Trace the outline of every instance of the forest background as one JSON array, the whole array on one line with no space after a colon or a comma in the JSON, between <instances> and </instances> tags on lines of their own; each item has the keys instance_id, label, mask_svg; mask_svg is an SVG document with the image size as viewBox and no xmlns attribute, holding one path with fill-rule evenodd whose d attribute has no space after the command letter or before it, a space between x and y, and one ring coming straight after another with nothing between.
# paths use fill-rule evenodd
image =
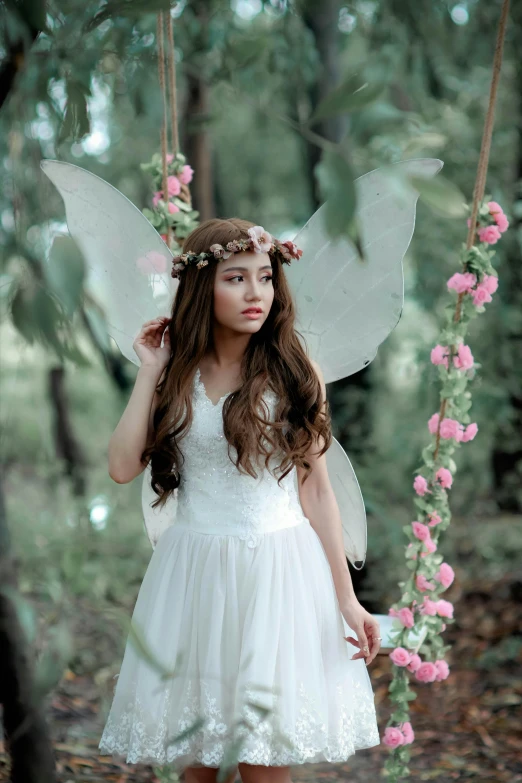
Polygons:
<instances>
[{"instance_id":1,"label":"forest background","mask_svg":"<svg viewBox=\"0 0 522 783\"><path fill-rule=\"evenodd\" d=\"M107 180L141 208L151 205L151 179L139 167L158 151L162 108L156 64L156 10L169 7L167 2L64 2L4 4L0 74L0 308L0 457L2 465L0 507L7 520L18 571L18 589L37 613L36 647L56 647L59 662L47 707L65 776L73 748L87 748L91 758L126 639L106 610L131 611L151 552L141 515L141 479L121 487L107 473L107 443L130 395L136 370L104 336L103 323L81 304L81 282L76 271L58 282L71 313L70 325L61 332L45 270L53 235L65 229L63 203L39 165L44 157L77 163ZM191 0L170 5L175 31L181 149L196 172L191 193L201 218L241 216L267 227L274 235L291 239L318 207L335 172L316 136L339 144L353 178L392 161L416 157L437 157L444 161L443 174L471 201L488 97L500 2L433 2L420 5L412 0L293 2ZM509 22L486 190L508 215L511 227L495 249L500 286L485 315L472 323L468 341L479 367L471 389L478 437L458 455L458 478L451 496L453 522L444 539L445 558L458 572L451 594L459 621L451 628L466 676L440 684L437 694L459 748L468 741L467 775L494 780L522 780L522 765L510 766L512 716L522 701L522 683L512 673L521 654L521 631L509 610L522 592L520 553L522 501L522 138L522 63L514 42L522 40L522 9L514 5ZM458 251L466 236L466 223L435 196L419 202L414 236L405 260L406 299L402 319L369 368L328 387L336 432L353 462L368 510L368 559L363 572L352 572L360 599L373 612L384 612L398 594L397 581L404 577L404 524L413 518L411 483L428 436L427 421L439 406L436 368L429 362L447 303L446 280L458 269ZM438 745L429 756L424 779L445 780L462 772L455 753ZM378 659L374 673L385 722L387 661ZM368 83L375 94L370 102L346 99L357 83ZM378 748L348 774L366 773L386 750ZM337 88L329 115L309 122L319 104ZM414 709L431 712L428 698ZM64 354L64 334L73 336Z\"/></svg>"}]
</instances>

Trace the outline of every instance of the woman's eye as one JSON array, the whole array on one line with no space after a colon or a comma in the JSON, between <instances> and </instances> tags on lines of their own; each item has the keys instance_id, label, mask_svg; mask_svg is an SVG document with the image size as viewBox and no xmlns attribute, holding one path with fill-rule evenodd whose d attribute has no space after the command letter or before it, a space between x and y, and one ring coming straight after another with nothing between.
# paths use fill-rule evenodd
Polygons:
<instances>
[{"instance_id":1,"label":"woman's eye","mask_svg":"<svg viewBox=\"0 0 522 783\"><path fill-rule=\"evenodd\" d=\"M241 275L237 275L233 277L228 279L229 282L231 282L235 280L241 280L244 278Z\"/></svg>"},{"instance_id":2,"label":"woman's eye","mask_svg":"<svg viewBox=\"0 0 522 783\"><path fill-rule=\"evenodd\" d=\"M271 281L272 280L272 276L270 275L263 277L263 280L267 281Z\"/></svg>"}]
</instances>

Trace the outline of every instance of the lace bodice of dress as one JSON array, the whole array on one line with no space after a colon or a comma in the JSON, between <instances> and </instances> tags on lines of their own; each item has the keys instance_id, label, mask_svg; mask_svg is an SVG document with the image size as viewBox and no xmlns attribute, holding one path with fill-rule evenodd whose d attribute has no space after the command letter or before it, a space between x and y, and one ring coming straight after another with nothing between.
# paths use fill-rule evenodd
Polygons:
<instances>
[{"instance_id":1,"label":"lace bodice of dress","mask_svg":"<svg viewBox=\"0 0 522 783\"><path fill-rule=\"evenodd\" d=\"M230 446L231 459L228 452L228 444L223 431L223 407L227 394L215 404L208 398L198 369L194 380L193 401L193 420L189 431L179 443L185 460L181 469L181 481L178 491L178 503L176 523L205 533L237 535L247 541L249 547L255 547L263 534L301 523L305 520L298 497L295 467L278 485L277 480L267 468L259 468L257 479L239 472L232 460L237 452ZM276 399L272 392L267 392L264 398L272 416Z\"/></svg>"}]
</instances>

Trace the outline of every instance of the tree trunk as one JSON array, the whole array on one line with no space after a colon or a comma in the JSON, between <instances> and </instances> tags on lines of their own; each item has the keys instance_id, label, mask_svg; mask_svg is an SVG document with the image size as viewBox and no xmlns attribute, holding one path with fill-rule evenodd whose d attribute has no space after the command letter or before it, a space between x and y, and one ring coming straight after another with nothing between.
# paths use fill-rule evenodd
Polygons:
<instances>
[{"instance_id":1,"label":"tree trunk","mask_svg":"<svg viewBox=\"0 0 522 783\"><path fill-rule=\"evenodd\" d=\"M84 497L86 489L86 482L84 472L86 461L80 446L74 434L69 414L69 406L64 383L65 371L63 365L51 369L49 373L49 393L55 414L54 429L57 456L65 461L66 473L72 480L74 496Z\"/></svg>"},{"instance_id":2,"label":"tree trunk","mask_svg":"<svg viewBox=\"0 0 522 783\"><path fill-rule=\"evenodd\" d=\"M4 738L11 765L9 780L13 783L55 783L56 779L53 749L42 707L33 705L33 681L34 658L20 623L16 605L17 583L16 567L11 554L2 484L0 480L0 697Z\"/></svg>"}]
</instances>

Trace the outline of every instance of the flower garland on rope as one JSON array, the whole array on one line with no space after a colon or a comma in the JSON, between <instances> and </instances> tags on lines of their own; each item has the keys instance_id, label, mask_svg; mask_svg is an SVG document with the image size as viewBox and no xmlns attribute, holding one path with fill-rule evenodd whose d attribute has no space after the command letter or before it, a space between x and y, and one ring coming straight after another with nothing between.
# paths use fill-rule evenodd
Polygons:
<instances>
[{"instance_id":1,"label":"flower garland on rope","mask_svg":"<svg viewBox=\"0 0 522 783\"><path fill-rule=\"evenodd\" d=\"M441 383L441 409L428 420L428 429L433 437L431 443L422 450L423 465L415 471L417 475L413 483L419 518L402 528L410 541L406 548L407 567L412 571L410 578L398 584L403 590L400 600L390 608L388 614L394 618L392 638L395 647L389 656L393 664L392 681L389 688L390 700L396 705L384 732L383 743L393 750L383 766L388 777L395 781L408 775L409 747L416 737L409 719L408 703L416 698L416 693L409 686L409 674L418 682L429 683L446 679L451 671L444 657L451 645L444 645L440 635L449 623L454 622L452 603L439 597L454 581L454 570L437 551L440 535L449 526L451 517L447 492L452 487L456 466L452 456L459 444L473 440L478 432L477 423L470 422L471 392L466 390L467 384L475 375L474 360L470 347L464 342L470 321L484 311L498 285L498 276L490 261L496 252L487 248L495 243L510 225L501 207L487 196L479 207L476 225L476 236L481 244L468 248L464 242L460 255L464 271L454 274L447 282L448 290L457 303L447 306L447 323L442 329L438 343L431 351L431 362L437 366ZM410 630L424 639L417 650L409 641Z\"/></svg>"},{"instance_id":2,"label":"flower garland on rope","mask_svg":"<svg viewBox=\"0 0 522 783\"><path fill-rule=\"evenodd\" d=\"M169 226L172 230L173 238L170 245L170 250L175 254L181 252L181 241L198 225L199 212L193 209L188 185L193 179L194 171L191 166L187 164L185 156L179 152L175 154L170 153L166 155L167 168L167 196L163 193L162 182L163 174L161 154L157 153L153 155L151 161L140 165L141 169L152 175L154 191L152 198L152 209L144 208L142 212L160 234L162 239L168 244L167 237Z\"/></svg>"}]
</instances>

